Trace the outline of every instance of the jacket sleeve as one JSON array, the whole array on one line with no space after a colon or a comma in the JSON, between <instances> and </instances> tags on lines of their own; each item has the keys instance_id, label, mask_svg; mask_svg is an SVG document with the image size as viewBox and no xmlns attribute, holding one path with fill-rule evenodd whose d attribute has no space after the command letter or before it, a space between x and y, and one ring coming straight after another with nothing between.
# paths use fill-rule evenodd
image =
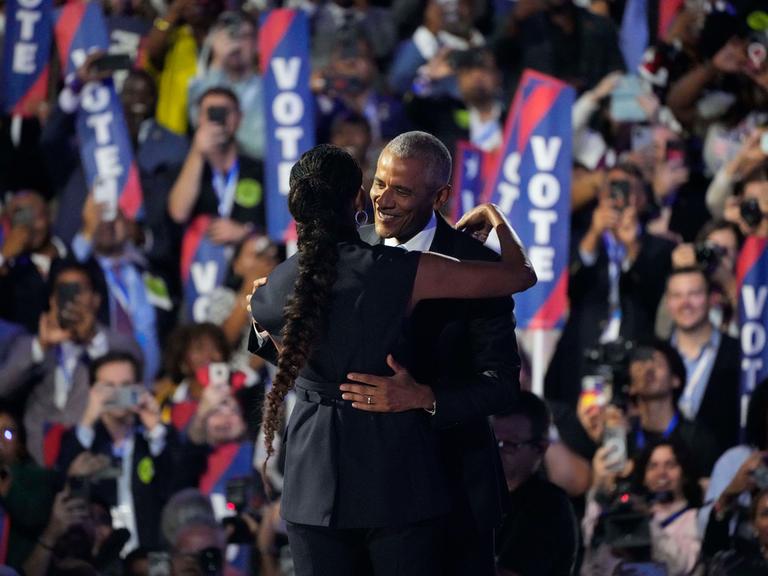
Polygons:
<instances>
[{"instance_id":1,"label":"jacket sleeve","mask_svg":"<svg viewBox=\"0 0 768 576\"><path fill-rule=\"evenodd\" d=\"M23 335L16 338L10 348L5 360L0 367L0 399L8 398L21 388L25 383L35 367L39 365L33 351L34 341L34 337L27 335Z\"/></svg>"},{"instance_id":2,"label":"jacket sleeve","mask_svg":"<svg viewBox=\"0 0 768 576\"><path fill-rule=\"evenodd\" d=\"M468 381L465 374L459 374L434 388L437 410L433 418L433 425L442 428L505 411L515 403L519 395L520 386L519 377L520 362L516 340L512 298L470 302L468 313L470 318L467 328L467 344L470 348L472 363L472 373Z\"/></svg>"}]
</instances>

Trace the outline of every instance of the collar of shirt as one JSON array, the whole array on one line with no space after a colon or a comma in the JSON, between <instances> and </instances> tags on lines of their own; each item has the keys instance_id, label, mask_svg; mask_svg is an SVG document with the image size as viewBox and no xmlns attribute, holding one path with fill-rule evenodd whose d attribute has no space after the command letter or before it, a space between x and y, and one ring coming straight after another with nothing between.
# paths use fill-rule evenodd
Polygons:
<instances>
[{"instance_id":1,"label":"collar of shirt","mask_svg":"<svg viewBox=\"0 0 768 576\"><path fill-rule=\"evenodd\" d=\"M172 398L172 403L180 403L186 401L189 397L189 385L187 381L183 380L177 387L173 393Z\"/></svg>"},{"instance_id":2,"label":"collar of shirt","mask_svg":"<svg viewBox=\"0 0 768 576\"><path fill-rule=\"evenodd\" d=\"M702 357L705 352L708 348L718 349L721 341L721 335L719 330L713 324L710 338L701 347L696 355L690 358L681 352L680 355L686 366L690 363L697 363ZM670 339L670 344L675 348L679 350L678 345L678 335L677 330L674 330Z\"/></svg>"},{"instance_id":3,"label":"collar of shirt","mask_svg":"<svg viewBox=\"0 0 768 576\"><path fill-rule=\"evenodd\" d=\"M396 238L385 238L384 245L398 247L404 249L409 252L414 251L419 251L423 252L428 251L433 241L436 230L437 222L434 211L429 221L425 227L417 234L409 240L402 244L398 244Z\"/></svg>"},{"instance_id":4,"label":"collar of shirt","mask_svg":"<svg viewBox=\"0 0 768 576\"><path fill-rule=\"evenodd\" d=\"M138 133L138 137L137 139L139 144L143 144L147 140L154 125L154 118L147 118L141 122Z\"/></svg>"},{"instance_id":5,"label":"collar of shirt","mask_svg":"<svg viewBox=\"0 0 768 576\"><path fill-rule=\"evenodd\" d=\"M470 140L473 144L486 151L490 151L494 150L500 146L503 140L502 129L500 120L502 111L500 103L494 103L490 120L481 120L479 111L475 108L469 108L469 118Z\"/></svg>"},{"instance_id":6,"label":"collar of shirt","mask_svg":"<svg viewBox=\"0 0 768 576\"><path fill-rule=\"evenodd\" d=\"M53 258L46 254L38 253L34 253L30 255L30 261L36 266L43 277L47 278L49 273ZM64 259L67 255L67 250L65 245L59 238L55 236L51 238L51 243L56 251L56 257Z\"/></svg>"}]
</instances>

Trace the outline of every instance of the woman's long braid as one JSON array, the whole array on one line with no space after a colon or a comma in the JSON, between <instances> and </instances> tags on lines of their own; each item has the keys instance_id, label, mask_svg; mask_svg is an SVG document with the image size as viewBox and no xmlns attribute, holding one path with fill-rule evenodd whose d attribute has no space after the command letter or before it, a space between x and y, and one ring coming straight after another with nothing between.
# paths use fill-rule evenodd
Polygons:
<instances>
[{"instance_id":1,"label":"woman's long braid","mask_svg":"<svg viewBox=\"0 0 768 576\"><path fill-rule=\"evenodd\" d=\"M293 295L288 301L284 310L285 323L280 335L282 345L277 364L277 372L270 391L266 396L263 427L267 457L262 467L265 473L268 459L274 453L273 440L279 428L278 413L286 394L292 389L300 371L305 364L325 322L330 305L331 293L337 274L339 227L339 213L359 189L361 176L358 166L346 152L331 146L320 146L307 153L294 167L291 174L291 192L289 196L289 208L297 224L298 272ZM339 186L330 187L329 181Z\"/></svg>"}]
</instances>

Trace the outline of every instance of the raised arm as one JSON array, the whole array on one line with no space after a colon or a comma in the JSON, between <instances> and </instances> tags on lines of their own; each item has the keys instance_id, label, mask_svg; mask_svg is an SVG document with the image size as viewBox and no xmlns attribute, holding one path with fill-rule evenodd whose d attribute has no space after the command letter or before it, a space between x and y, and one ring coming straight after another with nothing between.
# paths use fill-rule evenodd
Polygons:
<instances>
[{"instance_id":1,"label":"raised arm","mask_svg":"<svg viewBox=\"0 0 768 576\"><path fill-rule=\"evenodd\" d=\"M536 275L519 238L506 221L497 207L491 204L482 204L466 214L457 224L457 228L465 229L484 242L491 230L496 230L501 248L501 258L499 262L460 261L433 253L424 253L420 260L412 293L411 306L415 306L420 300L445 298L472 299L508 296L525 290L536 284Z\"/></svg>"}]
</instances>

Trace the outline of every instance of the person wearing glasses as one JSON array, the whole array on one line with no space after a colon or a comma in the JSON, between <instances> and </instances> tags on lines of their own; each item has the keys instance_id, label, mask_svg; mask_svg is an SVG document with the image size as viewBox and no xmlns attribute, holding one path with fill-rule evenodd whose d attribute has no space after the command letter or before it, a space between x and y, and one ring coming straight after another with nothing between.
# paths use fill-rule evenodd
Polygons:
<instances>
[{"instance_id":1,"label":"person wearing glasses","mask_svg":"<svg viewBox=\"0 0 768 576\"><path fill-rule=\"evenodd\" d=\"M569 499L564 491L547 480L541 472L541 465L549 445L548 433L551 422L551 415L545 402L529 391L522 391L517 402L511 410L492 418L510 498L506 516L496 534L497 573L501 576L566 576L571 574L576 556L578 533L576 521Z\"/></svg>"}]
</instances>

